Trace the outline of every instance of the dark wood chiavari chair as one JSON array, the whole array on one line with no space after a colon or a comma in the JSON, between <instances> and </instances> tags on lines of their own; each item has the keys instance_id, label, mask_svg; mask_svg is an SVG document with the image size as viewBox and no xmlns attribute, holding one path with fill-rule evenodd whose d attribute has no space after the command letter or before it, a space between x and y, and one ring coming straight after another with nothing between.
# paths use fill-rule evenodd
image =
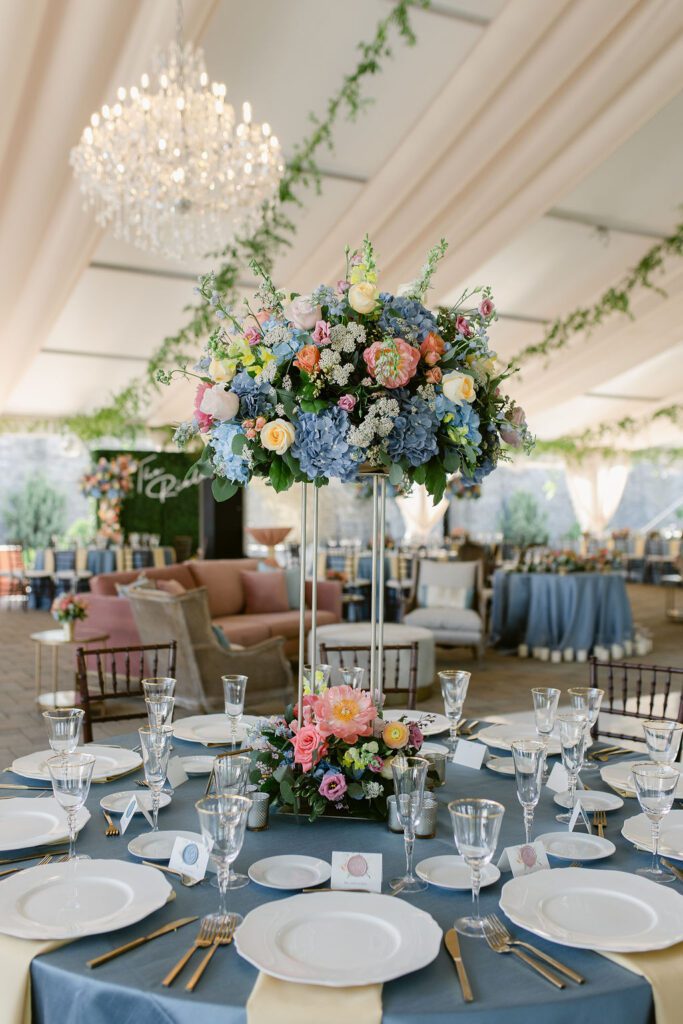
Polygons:
<instances>
[{"instance_id":1,"label":"dark wood chiavari chair","mask_svg":"<svg viewBox=\"0 0 683 1024\"><path fill-rule=\"evenodd\" d=\"M602 662L593 657L589 660L589 685L606 691L600 711L628 719L666 719L683 723L683 668L678 668L626 662ZM614 731L613 727L601 729L599 717L593 732L595 740L601 737L627 740L635 738L633 734Z\"/></svg>"},{"instance_id":2,"label":"dark wood chiavari chair","mask_svg":"<svg viewBox=\"0 0 683 1024\"><path fill-rule=\"evenodd\" d=\"M385 645L383 649L383 665L384 693L389 694L407 693L407 707L415 710L417 693L418 643L416 641L409 644ZM358 655L363 654L362 663L368 665L370 657L370 645L328 645L320 643L320 655L322 663L331 665L332 669L358 667L362 662ZM403 652L407 652L409 656L408 686L400 686L400 680ZM390 679L387 671L387 658L389 654L395 655L393 670Z\"/></svg>"}]
</instances>

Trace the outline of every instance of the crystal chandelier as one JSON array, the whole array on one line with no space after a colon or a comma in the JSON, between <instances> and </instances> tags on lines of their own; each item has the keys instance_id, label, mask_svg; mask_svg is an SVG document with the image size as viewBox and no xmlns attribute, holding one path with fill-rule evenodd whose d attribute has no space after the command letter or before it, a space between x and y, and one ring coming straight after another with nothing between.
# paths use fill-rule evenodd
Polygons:
<instances>
[{"instance_id":1,"label":"crystal chandelier","mask_svg":"<svg viewBox=\"0 0 683 1024\"><path fill-rule=\"evenodd\" d=\"M236 237L248 237L260 223L263 204L274 202L284 168L280 144L268 125L252 122L250 103L243 103L241 120L238 124L233 107L225 100L226 85L209 81L202 51L183 42L181 2L177 2L177 39L158 58L156 75L143 74L139 86L117 89L117 101L93 114L69 160L88 204L95 208L97 221L102 227L111 224L115 237L176 261L199 258L224 247Z\"/></svg>"}]
</instances>

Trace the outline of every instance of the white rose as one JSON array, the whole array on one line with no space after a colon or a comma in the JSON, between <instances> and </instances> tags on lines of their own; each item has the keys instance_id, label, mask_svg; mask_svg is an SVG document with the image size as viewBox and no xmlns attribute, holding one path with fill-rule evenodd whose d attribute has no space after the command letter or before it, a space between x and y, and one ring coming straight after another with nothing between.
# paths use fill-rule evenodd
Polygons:
<instances>
[{"instance_id":1,"label":"white rose","mask_svg":"<svg viewBox=\"0 0 683 1024\"><path fill-rule=\"evenodd\" d=\"M200 411L219 420L229 420L234 418L239 410L239 396L230 390L226 390L224 384L216 384L205 391L200 406Z\"/></svg>"},{"instance_id":2,"label":"white rose","mask_svg":"<svg viewBox=\"0 0 683 1024\"><path fill-rule=\"evenodd\" d=\"M261 430L260 435L261 443L263 447L280 455L284 454L294 441L295 435L295 429L292 423L283 419L279 418L265 424Z\"/></svg>"},{"instance_id":3,"label":"white rose","mask_svg":"<svg viewBox=\"0 0 683 1024\"><path fill-rule=\"evenodd\" d=\"M322 316L322 311L320 307L312 304L310 296L300 295L292 300L284 309L284 314L287 320L294 326L303 330L312 330L315 326L317 322Z\"/></svg>"},{"instance_id":4,"label":"white rose","mask_svg":"<svg viewBox=\"0 0 683 1024\"><path fill-rule=\"evenodd\" d=\"M457 371L453 371L443 376L441 384L445 397L456 404L460 404L464 401L473 402L476 396L473 377L471 375L462 373Z\"/></svg>"},{"instance_id":5,"label":"white rose","mask_svg":"<svg viewBox=\"0 0 683 1024\"><path fill-rule=\"evenodd\" d=\"M376 286L369 282L365 281L352 285L348 292L348 300L350 307L360 314L365 315L373 312L377 304L377 298L378 292Z\"/></svg>"}]
</instances>

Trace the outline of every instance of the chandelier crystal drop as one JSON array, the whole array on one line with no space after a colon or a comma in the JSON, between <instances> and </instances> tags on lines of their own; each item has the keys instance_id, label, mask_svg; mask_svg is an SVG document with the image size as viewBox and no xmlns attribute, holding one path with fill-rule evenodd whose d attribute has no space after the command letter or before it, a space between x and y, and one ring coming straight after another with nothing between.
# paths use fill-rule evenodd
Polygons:
<instances>
[{"instance_id":1,"label":"chandelier crystal drop","mask_svg":"<svg viewBox=\"0 0 683 1024\"><path fill-rule=\"evenodd\" d=\"M182 42L180 30L177 39L158 59L156 76L142 75L139 87L118 88L116 101L94 114L69 158L79 185L101 226L111 225L115 237L173 260L200 258L223 248L237 237L248 237L260 223L262 207L275 201L284 167L280 144L268 125L252 121L250 103L243 103L242 118L238 123L233 107L226 101L226 85L209 81L202 51Z\"/></svg>"}]
</instances>

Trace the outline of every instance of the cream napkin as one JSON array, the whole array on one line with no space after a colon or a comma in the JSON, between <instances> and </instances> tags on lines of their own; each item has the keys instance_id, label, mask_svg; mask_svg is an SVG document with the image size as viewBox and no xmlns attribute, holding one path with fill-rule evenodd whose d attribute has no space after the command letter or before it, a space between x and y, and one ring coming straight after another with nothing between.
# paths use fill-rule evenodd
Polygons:
<instances>
[{"instance_id":1,"label":"cream napkin","mask_svg":"<svg viewBox=\"0 0 683 1024\"><path fill-rule=\"evenodd\" d=\"M625 968L647 979L653 990L656 1024L681 1024L681 1006L683 1002L683 942L666 949L649 952L626 954L605 952L601 954Z\"/></svg>"},{"instance_id":2,"label":"cream napkin","mask_svg":"<svg viewBox=\"0 0 683 1024\"><path fill-rule=\"evenodd\" d=\"M318 1024L322 1019L328 1024L382 1024L382 984L343 988L333 988L315 985L304 985L281 981L260 972L256 982L247 1002L247 1024L272 1024L276 1021L280 1024Z\"/></svg>"},{"instance_id":3,"label":"cream napkin","mask_svg":"<svg viewBox=\"0 0 683 1024\"><path fill-rule=\"evenodd\" d=\"M40 941L26 940L0 934L0 989L3 1001L2 1024L31 1024L31 1003L30 966L34 957L53 950L65 944L65 940L52 940Z\"/></svg>"}]
</instances>

